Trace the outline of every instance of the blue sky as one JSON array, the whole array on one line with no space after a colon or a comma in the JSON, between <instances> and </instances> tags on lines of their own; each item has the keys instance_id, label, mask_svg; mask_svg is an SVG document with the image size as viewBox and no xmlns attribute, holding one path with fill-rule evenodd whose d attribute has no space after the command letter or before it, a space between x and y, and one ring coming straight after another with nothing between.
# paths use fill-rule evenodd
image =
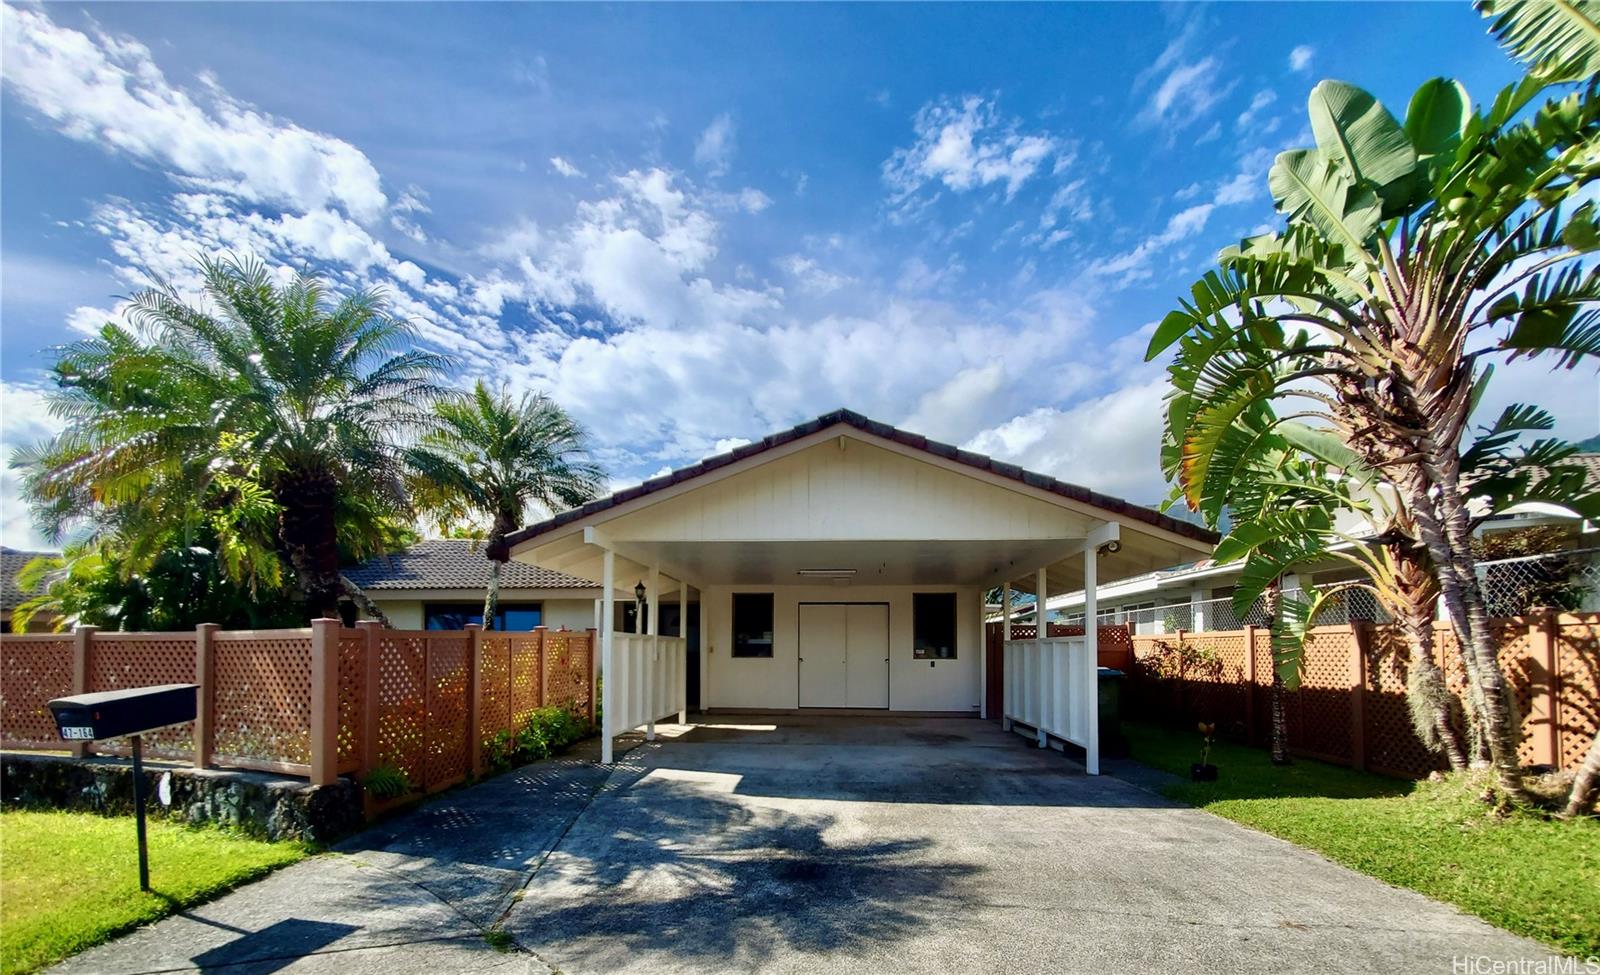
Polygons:
<instances>
[{"instance_id":1,"label":"blue sky","mask_svg":"<svg viewBox=\"0 0 1600 975\"><path fill-rule=\"evenodd\" d=\"M1368 87L1397 111L1428 76L1457 76L1482 101L1517 74L1468 4L706 6L179 4L6 6L0 185L0 447L50 433L39 395L49 348L98 325L153 271L188 286L195 252L255 252L279 267L313 267L342 287L383 285L427 342L458 357L460 376L550 392L589 425L616 484L632 482L841 405L1147 504L1164 495L1156 459L1163 374L1142 361L1145 333L1226 244L1274 223L1265 174L1276 151L1308 142L1304 98L1317 79L1339 77ZM1531 399L1555 411L1569 437L1600 431L1595 376L1524 365L1501 372L1495 400ZM0 535L11 546L32 541L7 472Z\"/></svg>"}]
</instances>

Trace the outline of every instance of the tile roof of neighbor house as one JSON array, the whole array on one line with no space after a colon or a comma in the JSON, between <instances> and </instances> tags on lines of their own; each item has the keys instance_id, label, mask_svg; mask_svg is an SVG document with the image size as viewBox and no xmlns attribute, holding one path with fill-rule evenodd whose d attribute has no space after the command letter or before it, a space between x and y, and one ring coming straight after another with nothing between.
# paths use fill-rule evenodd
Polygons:
<instances>
[{"instance_id":1,"label":"tile roof of neighbor house","mask_svg":"<svg viewBox=\"0 0 1600 975\"><path fill-rule=\"evenodd\" d=\"M450 589L482 589L487 583L488 564L481 541L454 539L423 540L406 549L375 557L345 570L345 575L364 590L375 591ZM502 590L547 589L599 589L598 583L514 560L505 565L502 577Z\"/></svg>"},{"instance_id":2,"label":"tile roof of neighbor house","mask_svg":"<svg viewBox=\"0 0 1600 975\"><path fill-rule=\"evenodd\" d=\"M17 583L17 576L21 569L36 557L57 554L52 552L24 551L0 546L0 609L7 611L13 610L32 594L23 591Z\"/></svg>"},{"instance_id":3,"label":"tile roof of neighbor house","mask_svg":"<svg viewBox=\"0 0 1600 975\"><path fill-rule=\"evenodd\" d=\"M890 441L1096 507L1183 536L1214 545L1219 537L1215 532L1135 504L1042 474L890 426L849 410L840 409L753 442L588 503L522 529L508 536L508 542L514 545L580 519L692 479L834 426L844 425Z\"/></svg>"}]
</instances>

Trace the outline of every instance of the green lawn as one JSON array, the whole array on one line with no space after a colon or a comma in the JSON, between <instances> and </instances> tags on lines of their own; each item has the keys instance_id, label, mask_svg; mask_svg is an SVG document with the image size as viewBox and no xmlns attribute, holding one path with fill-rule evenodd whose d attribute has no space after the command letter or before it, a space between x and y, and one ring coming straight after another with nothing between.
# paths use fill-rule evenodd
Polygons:
<instances>
[{"instance_id":1,"label":"green lawn","mask_svg":"<svg viewBox=\"0 0 1600 975\"><path fill-rule=\"evenodd\" d=\"M1381 879L1455 905L1491 923L1580 957L1600 955L1600 821L1560 822L1525 813L1497 820L1475 796L1482 791L1464 780L1410 783L1303 759L1286 768L1274 768L1264 750L1218 742L1211 760L1221 769L1218 783L1183 782L1164 789L1169 796L1317 851L1331 859ZM1189 765L1199 758L1199 735L1133 723L1125 727L1135 759L1188 779Z\"/></svg>"},{"instance_id":2,"label":"green lawn","mask_svg":"<svg viewBox=\"0 0 1600 975\"><path fill-rule=\"evenodd\" d=\"M188 827L151 820L149 827L151 894L138 891L134 819L49 811L7 811L0 814L0 974L28 972L100 942L116 934L205 899L306 856L309 850L299 843L271 843L246 838L209 827Z\"/></svg>"}]
</instances>

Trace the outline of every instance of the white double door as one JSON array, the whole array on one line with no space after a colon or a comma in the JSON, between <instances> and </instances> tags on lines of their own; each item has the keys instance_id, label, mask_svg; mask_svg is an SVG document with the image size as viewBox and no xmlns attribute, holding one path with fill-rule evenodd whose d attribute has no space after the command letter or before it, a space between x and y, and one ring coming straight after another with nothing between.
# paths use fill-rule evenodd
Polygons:
<instances>
[{"instance_id":1,"label":"white double door","mask_svg":"<svg viewBox=\"0 0 1600 975\"><path fill-rule=\"evenodd\" d=\"M799 608L799 703L801 707L864 708L888 708L889 612L887 604L829 603L802 603Z\"/></svg>"}]
</instances>

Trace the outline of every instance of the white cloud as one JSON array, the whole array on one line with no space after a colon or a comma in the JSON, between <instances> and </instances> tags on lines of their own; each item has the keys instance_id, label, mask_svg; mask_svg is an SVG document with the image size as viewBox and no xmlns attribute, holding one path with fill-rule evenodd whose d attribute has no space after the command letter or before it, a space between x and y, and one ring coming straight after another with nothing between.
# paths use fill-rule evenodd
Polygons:
<instances>
[{"instance_id":1,"label":"white cloud","mask_svg":"<svg viewBox=\"0 0 1600 975\"><path fill-rule=\"evenodd\" d=\"M780 260L779 265L792 277L803 290L813 293L824 294L836 291L854 281L850 276L826 270L816 259L794 253Z\"/></svg>"},{"instance_id":2,"label":"white cloud","mask_svg":"<svg viewBox=\"0 0 1600 975\"><path fill-rule=\"evenodd\" d=\"M1236 127L1242 130L1251 127L1262 112L1273 104L1277 97L1275 90L1263 89L1254 95L1246 110L1239 115L1236 121Z\"/></svg>"},{"instance_id":3,"label":"white cloud","mask_svg":"<svg viewBox=\"0 0 1600 975\"><path fill-rule=\"evenodd\" d=\"M227 95L212 78L202 78L204 90L196 95L169 82L142 43L97 31L94 37L55 24L43 9L4 7L3 78L12 93L69 137L160 164L190 183L251 201L288 206L304 212L337 205L362 221L376 221L388 205L377 170L363 153L343 140L277 119Z\"/></svg>"},{"instance_id":4,"label":"white cloud","mask_svg":"<svg viewBox=\"0 0 1600 975\"><path fill-rule=\"evenodd\" d=\"M1202 203L1193 205L1173 215L1161 232L1146 239L1129 251L1092 262L1084 272L1086 277L1114 278L1123 284L1149 277L1151 273L1150 264L1154 257L1172 246L1195 236L1204 229L1216 204Z\"/></svg>"},{"instance_id":5,"label":"white cloud","mask_svg":"<svg viewBox=\"0 0 1600 975\"><path fill-rule=\"evenodd\" d=\"M974 95L957 101L947 100L925 104L912 121L917 141L909 147L897 149L881 167L895 203L902 203L925 187L935 183L958 193L999 183L1004 185L1007 200L1011 199L1023 184L1040 170L1042 163L1062 148L1058 140L1048 133L1022 133L1018 121L1002 122L993 103Z\"/></svg>"},{"instance_id":6,"label":"white cloud","mask_svg":"<svg viewBox=\"0 0 1600 975\"><path fill-rule=\"evenodd\" d=\"M1299 45L1291 50L1288 60L1289 66L1292 71L1301 72L1308 70L1310 66L1315 52L1313 47L1306 45Z\"/></svg>"},{"instance_id":7,"label":"white cloud","mask_svg":"<svg viewBox=\"0 0 1600 975\"><path fill-rule=\"evenodd\" d=\"M965 447L1138 503L1154 504L1167 493L1158 460L1164 412L1163 399L1169 385L1160 375L1065 408L1046 407L1032 410L973 436Z\"/></svg>"},{"instance_id":8,"label":"white cloud","mask_svg":"<svg viewBox=\"0 0 1600 975\"><path fill-rule=\"evenodd\" d=\"M60 420L50 414L43 384L0 380L0 543L10 547L28 550L50 549L33 525L31 514L23 499L21 477L10 465L14 451L21 447L30 447L57 434L63 426Z\"/></svg>"},{"instance_id":9,"label":"white cloud","mask_svg":"<svg viewBox=\"0 0 1600 975\"><path fill-rule=\"evenodd\" d=\"M738 196L740 207L746 211L753 214L762 212L772 204L772 199L764 193L758 189L747 187L741 190Z\"/></svg>"},{"instance_id":10,"label":"white cloud","mask_svg":"<svg viewBox=\"0 0 1600 975\"><path fill-rule=\"evenodd\" d=\"M1265 148L1258 148L1246 154L1240 159L1238 171L1219 185L1213 200L1219 207L1254 201L1265 196L1266 176L1273 159L1272 150Z\"/></svg>"},{"instance_id":11,"label":"white cloud","mask_svg":"<svg viewBox=\"0 0 1600 975\"><path fill-rule=\"evenodd\" d=\"M552 169L560 175L567 178L582 177L584 174L582 170L561 156L552 156L549 161Z\"/></svg>"},{"instance_id":12,"label":"white cloud","mask_svg":"<svg viewBox=\"0 0 1600 975\"><path fill-rule=\"evenodd\" d=\"M83 336L93 336L98 334L106 323L117 317L119 311L89 306L78 306L67 316L66 325L70 332Z\"/></svg>"},{"instance_id":13,"label":"white cloud","mask_svg":"<svg viewBox=\"0 0 1600 975\"><path fill-rule=\"evenodd\" d=\"M1178 63L1152 92L1136 121L1146 126L1161 126L1171 129L1183 129L1200 120L1224 97L1232 90L1233 83L1222 84L1218 76L1220 64L1216 58L1208 56L1192 63Z\"/></svg>"},{"instance_id":14,"label":"white cloud","mask_svg":"<svg viewBox=\"0 0 1600 975\"><path fill-rule=\"evenodd\" d=\"M735 147L736 136L733 120L727 112L717 116L702 132L695 143L694 161L714 177L724 175L728 170Z\"/></svg>"}]
</instances>

